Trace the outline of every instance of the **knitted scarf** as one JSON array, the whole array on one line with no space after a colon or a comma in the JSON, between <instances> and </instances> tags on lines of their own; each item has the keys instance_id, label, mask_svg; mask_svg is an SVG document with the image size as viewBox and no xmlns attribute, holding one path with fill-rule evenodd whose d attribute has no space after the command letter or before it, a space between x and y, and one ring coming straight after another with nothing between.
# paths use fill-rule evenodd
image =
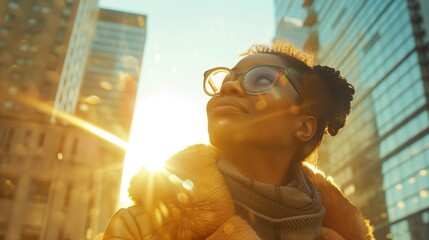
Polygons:
<instances>
[{"instance_id":1,"label":"knitted scarf","mask_svg":"<svg viewBox=\"0 0 429 240\"><path fill-rule=\"evenodd\" d=\"M262 239L317 239L321 234L321 224L325 211L320 201L318 193L310 182L306 177L300 167L296 167L294 180L285 186L277 186L255 181L244 176L229 162L223 159L219 159L217 167L224 176L226 182L234 201L237 213L243 217L252 227Z\"/></svg>"}]
</instances>

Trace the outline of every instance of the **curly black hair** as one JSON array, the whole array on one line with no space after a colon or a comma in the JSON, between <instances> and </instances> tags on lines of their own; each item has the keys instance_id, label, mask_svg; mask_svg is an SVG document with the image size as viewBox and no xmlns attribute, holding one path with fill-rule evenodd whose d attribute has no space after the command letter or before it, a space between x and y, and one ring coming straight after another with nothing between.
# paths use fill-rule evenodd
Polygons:
<instances>
[{"instance_id":1,"label":"curly black hair","mask_svg":"<svg viewBox=\"0 0 429 240\"><path fill-rule=\"evenodd\" d=\"M254 45L246 52L242 55L246 56L258 53L266 53L276 55L282 57L289 66L298 70L301 76L300 80L301 90L306 100L305 104L312 110L310 114L314 116L317 122L317 127L316 132L312 139L304 145L298 160L303 160L313 152L319 146L324 134L328 134L332 136L337 135L338 131L346 125L347 119L351 109L351 104L355 90L353 86L343 77L339 71L331 67L319 65L313 65L315 57L313 53L305 51L288 42L280 40L273 42L271 46L258 44Z\"/></svg>"}]
</instances>

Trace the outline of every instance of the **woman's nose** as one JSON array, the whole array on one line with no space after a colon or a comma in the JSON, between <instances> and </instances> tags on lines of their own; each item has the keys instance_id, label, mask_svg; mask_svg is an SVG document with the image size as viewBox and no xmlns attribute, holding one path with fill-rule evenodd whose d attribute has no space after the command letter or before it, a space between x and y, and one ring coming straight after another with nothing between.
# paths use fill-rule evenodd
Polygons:
<instances>
[{"instance_id":1,"label":"woman's nose","mask_svg":"<svg viewBox=\"0 0 429 240\"><path fill-rule=\"evenodd\" d=\"M246 93L245 92L240 83L240 79L238 77L237 79L226 81L222 86L220 93L220 95L226 95L224 94L233 95L242 96Z\"/></svg>"}]
</instances>

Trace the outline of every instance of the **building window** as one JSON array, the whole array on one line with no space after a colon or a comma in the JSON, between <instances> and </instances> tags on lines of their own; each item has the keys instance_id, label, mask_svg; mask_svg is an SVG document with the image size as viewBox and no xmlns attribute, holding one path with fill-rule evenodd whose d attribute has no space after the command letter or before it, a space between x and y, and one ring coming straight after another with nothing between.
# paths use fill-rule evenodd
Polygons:
<instances>
[{"instance_id":1,"label":"building window","mask_svg":"<svg viewBox=\"0 0 429 240\"><path fill-rule=\"evenodd\" d=\"M15 19L15 15L10 13L6 14L5 13L4 17L3 17L5 22L10 22Z\"/></svg>"},{"instance_id":2,"label":"building window","mask_svg":"<svg viewBox=\"0 0 429 240\"><path fill-rule=\"evenodd\" d=\"M5 109L12 109L14 105L15 104L11 101L8 100L4 101L3 106Z\"/></svg>"},{"instance_id":3,"label":"building window","mask_svg":"<svg viewBox=\"0 0 429 240\"><path fill-rule=\"evenodd\" d=\"M45 142L45 133L41 133L39 136L38 145L39 147L43 147L43 146Z\"/></svg>"},{"instance_id":4,"label":"building window","mask_svg":"<svg viewBox=\"0 0 429 240\"><path fill-rule=\"evenodd\" d=\"M32 11L35 12L40 12L41 8L39 5L33 5L32 7Z\"/></svg>"},{"instance_id":5,"label":"building window","mask_svg":"<svg viewBox=\"0 0 429 240\"><path fill-rule=\"evenodd\" d=\"M39 25L39 26L43 25L44 21L43 23L43 19L40 19L32 17L33 18L29 18L27 21L28 24L32 26Z\"/></svg>"},{"instance_id":6,"label":"building window","mask_svg":"<svg viewBox=\"0 0 429 240\"><path fill-rule=\"evenodd\" d=\"M25 65L26 62L24 58L19 58L16 60L17 64L22 66Z\"/></svg>"},{"instance_id":7,"label":"building window","mask_svg":"<svg viewBox=\"0 0 429 240\"><path fill-rule=\"evenodd\" d=\"M32 202L39 203L46 203L48 199L50 186L50 183L47 181L33 180L31 184L29 197L28 200Z\"/></svg>"},{"instance_id":8,"label":"building window","mask_svg":"<svg viewBox=\"0 0 429 240\"><path fill-rule=\"evenodd\" d=\"M63 12L61 13L65 16L70 16L71 14L71 9L67 7L63 9L65 10L61 11Z\"/></svg>"},{"instance_id":9,"label":"building window","mask_svg":"<svg viewBox=\"0 0 429 240\"><path fill-rule=\"evenodd\" d=\"M371 49L380 38L380 35L377 31L368 41L363 47L363 52L366 53Z\"/></svg>"},{"instance_id":10,"label":"building window","mask_svg":"<svg viewBox=\"0 0 429 240\"><path fill-rule=\"evenodd\" d=\"M61 135L58 143L58 149L57 149L59 153L61 153L63 152L64 145L65 139L64 135ZM62 153L61 156L61 161L63 157Z\"/></svg>"},{"instance_id":11,"label":"building window","mask_svg":"<svg viewBox=\"0 0 429 240\"><path fill-rule=\"evenodd\" d=\"M424 224L428 224L429 222L429 211L426 211L422 213L421 218L422 216L422 221Z\"/></svg>"},{"instance_id":12,"label":"building window","mask_svg":"<svg viewBox=\"0 0 429 240\"><path fill-rule=\"evenodd\" d=\"M72 149L71 154L72 156L76 156L78 147L78 138L74 138L72 144Z\"/></svg>"},{"instance_id":13,"label":"building window","mask_svg":"<svg viewBox=\"0 0 429 240\"><path fill-rule=\"evenodd\" d=\"M55 38L57 42L63 42L65 38L65 32L61 31L57 32L57 33Z\"/></svg>"},{"instance_id":14,"label":"building window","mask_svg":"<svg viewBox=\"0 0 429 240\"><path fill-rule=\"evenodd\" d=\"M62 28L66 28L68 25L68 21L69 23L68 19L62 18L61 18L59 22L59 26Z\"/></svg>"},{"instance_id":15,"label":"building window","mask_svg":"<svg viewBox=\"0 0 429 240\"><path fill-rule=\"evenodd\" d=\"M37 23L37 19L33 18L29 18L27 21L29 25L36 25Z\"/></svg>"},{"instance_id":16,"label":"building window","mask_svg":"<svg viewBox=\"0 0 429 240\"><path fill-rule=\"evenodd\" d=\"M20 46L20 50L23 52L28 52L30 48L31 47L27 44L25 43Z\"/></svg>"},{"instance_id":17,"label":"building window","mask_svg":"<svg viewBox=\"0 0 429 240\"><path fill-rule=\"evenodd\" d=\"M28 59L20 57L21 58L17 58L16 63L21 66L33 66L34 64L34 60L32 59Z\"/></svg>"},{"instance_id":18,"label":"building window","mask_svg":"<svg viewBox=\"0 0 429 240\"><path fill-rule=\"evenodd\" d=\"M32 142L32 136L33 134L31 130L29 129L25 131L23 141L24 146L28 147L30 146L30 142Z\"/></svg>"},{"instance_id":19,"label":"building window","mask_svg":"<svg viewBox=\"0 0 429 240\"><path fill-rule=\"evenodd\" d=\"M27 30L24 34L24 38L33 38L39 35L41 32L34 29L29 30L31 29Z\"/></svg>"},{"instance_id":20,"label":"building window","mask_svg":"<svg viewBox=\"0 0 429 240\"><path fill-rule=\"evenodd\" d=\"M41 11L43 14L48 14L52 11L51 10L50 8L45 6L45 7L42 8Z\"/></svg>"},{"instance_id":21,"label":"building window","mask_svg":"<svg viewBox=\"0 0 429 240\"><path fill-rule=\"evenodd\" d=\"M14 135L14 129L6 129L4 132L3 138L2 140L4 144L4 152L7 153L9 152ZM4 103L4 107L6 108L6 103L9 102L12 106L8 108L14 107L13 106L13 103L10 101L6 100Z\"/></svg>"},{"instance_id":22,"label":"building window","mask_svg":"<svg viewBox=\"0 0 429 240\"><path fill-rule=\"evenodd\" d=\"M31 46L30 51L34 53L37 52L38 52L39 49L37 45L33 45L35 46Z\"/></svg>"},{"instance_id":23,"label":"building window","mask_svg":"<svg viewBox=\"0 0 429 240\"><path fill-rule=\"evenodd\" d=\"M4 176L0 176L0 199L14 199L17 186L17 180L16 178Z\"/></svg>"},{"instance_id":24,"label":"building window","mask_svg":"<svg viewBox=\"0 0 429 240\"><path fill-rule=\"evenodd\" d=\"M11 1L13 2L9 2L8 7L11 9L19 9L20 7L19 3L15 2Z\"/></svg>"},{"instance_id":25,"label":"building window","mask_svg":"<svg viewBox=\"0 0 429 240\"><path fill-rule=\"evenodd\" d=\"M39 240L40 238L40 233L41 229L32 226L24 225L22 229L21 235L21 239L30 240Z\"/></svg>"},{"instance_id":26,"label":"building window","mask_svg":"<svg viewBox=\"0 0 429 240\"><path fill-rule=\"evenodd\" d=\"M34 60L32 59L28 59L27 62L27 66L34 66Z\"/></svg>"},{"instance_id":27,"label":"building window","mask_svg":"<svg viewBox=\"0 0 429 240\"><path fill-rule=\"evenodd\" d=\"M31 76L29 74L19 73L13 73L12 75L12 79L15 80L19 81L20 80L28 81L31 80Z\"/></svg>"},{"instance_id":28,"label":"building window","mask_svg":"<svg viewBox=\"0 0 429 240\"><path fill-rule=\"evenodd\" d=\"M66 194L65 192L64 206L65 208L68 207L72 196L72 186L69 182L67 185Z\"/></svg>"},{"instance_id":29,"label":"building window","mask_svg":"<svg viewBox=\"0 0 429 240\"><path fill-rule=\"evenodd\" d=\"M0 27L0 35L5 37L9 35L10 33L10 28Z\"/></svg>"},{"instance_id":30,"label":"building window","mask_svg":"<svg viewBox=\"0 0 429 240\"><path fill-rule=\"evenodd\" d=\"M8 223L6 222L1 222L0 225L0 240L2 240L6 239L6 232L8 228Z\"/></svg>"},{"instance_id":31,"label":"building window","mask_svg":"<svg viewBox=\"0 0 429 240\"><path fill-rule=\"evenodd\" d=\"M8 89L8 93L12 95L19 93L18 92L18 88L15 86L11 85Z\"/></svg>"}]
</instances>

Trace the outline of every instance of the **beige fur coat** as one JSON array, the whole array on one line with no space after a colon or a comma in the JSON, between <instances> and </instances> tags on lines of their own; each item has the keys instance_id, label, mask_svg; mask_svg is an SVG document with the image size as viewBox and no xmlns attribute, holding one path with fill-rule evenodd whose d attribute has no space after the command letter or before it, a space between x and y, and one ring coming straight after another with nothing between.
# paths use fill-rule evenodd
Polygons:
<instances>
[{"instance_id":1,"label":"beige fur coat","mask_svg":"<svg viewBox=\"0 0 429 240\"><path fill-rule=\"evenodd\" d=\"M165 173L152 173L142 170L132 179L129 193L135 205L126 209L121 209L113 215L105 232L103 239L131 239L136 240L145 239L208 239L213 240L236 239L250 240L259 238L246 222L234 213L234 205L221 173L217 171L216 162L220 156L220 152L211 146L201 145L195 145L178 153L168 160ZM335 239L360 240L373 239L372 230L368 221L364 219L360 211L344 196L336 185L320 171L311 166L306 164L303 170L319 192L322 203L327 211L322 223L322 239L327 240Z\"/></svg>"}]
</instances>

